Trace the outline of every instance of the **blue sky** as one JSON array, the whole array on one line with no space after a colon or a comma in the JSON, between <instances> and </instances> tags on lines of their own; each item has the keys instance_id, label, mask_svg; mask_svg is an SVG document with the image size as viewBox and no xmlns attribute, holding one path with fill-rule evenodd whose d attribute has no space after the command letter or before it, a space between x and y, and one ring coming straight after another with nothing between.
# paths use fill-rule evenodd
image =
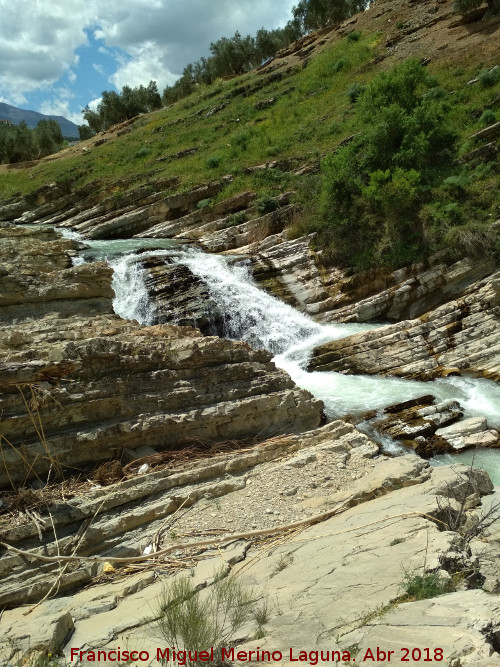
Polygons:
<instances>
[{"instance_id":1,"label":"blue sky","mask_svg":"<svg viewBox=\"0 0 500 667\"><path fill-rule=\"evenodd\" d=\"M87 104L94 105L104 90L120 90L123 85L146 85L152 79L157 81L160 94L165 86L174 82L185 65L207 54L210 42L239 30L243 34L253 34L262 26L269 29L284 25L291 15L291 9L298 0L64 0L0 0L0 101L47 114L62 115L78 124L82 123L81 109Z\"/></svg>"}]
</instances>

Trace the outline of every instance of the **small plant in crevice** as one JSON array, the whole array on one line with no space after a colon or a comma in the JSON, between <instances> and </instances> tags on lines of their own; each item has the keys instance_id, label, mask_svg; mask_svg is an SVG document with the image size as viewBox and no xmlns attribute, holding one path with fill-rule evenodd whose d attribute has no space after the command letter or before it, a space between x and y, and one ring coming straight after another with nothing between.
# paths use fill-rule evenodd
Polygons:
<instances>
[{"instance_id":1,"label":"small plant in crevice","mask_svg":"<svg viewBox=\"0 0 500 667\"><path fill-rule=\"evenodd\" d=\"M241 211L229 215L227 218L227 226L236 226L245 223L247 220L247 214L245 211Z\"/></svg>"},{"instance_id":2,"label":"small plant in crevice","mask_svg":"<svg viewBox=\"0 0 500 667\"><path fill-rule=\"evenodd\" d=\"M273 575L277 574L287 568L293 561L293 556L289 554L282 554L278 559L272 573Z\"/></svg>"},{"instance_id":3,"label":"small plant in crevice","mask_svg":"<svg viewBox=\"0 0 500 667\"><path fill-rule=\"evenodd\" d=\"M265 195L256 200L255 205L258 212L262 215L272 212L278 209L280 206L279 202L275 198Z\"/></svg>"},{"instance_id":4,"label":"small plant in crevice","mask_svg":"<svg viewBox=\"0 0 500 667\"><path fill-rule=\"evenodd\" d=\"M211 198L207 198L199 201L198 200L197 206L196 204L198 210L200 210L211 207L213 202Z\"/></svg>"},{"instance_id":5,"label":"small plant in crevice","mask_svg":"<svg viewBox=\"0 0 500 667\"><path fill-rule=\"evenodd\" d=\"M435 572L431 573L416 574L416 572L404 571L402 586L406 599L401 601L416 601L435 597L453 591L451 580Z\"/></svg>"},{"instance_id":6,"label":"small plant in crevice","mask_svg":"<svg viewBox=\"0 0 500 667\"><path fill-rule=\"evenodd\" d=\"M212 646L219 661L220 651L222 647L229 647L233 645L236 633L253 617L258 622L257 633L263 628L257 619L263 620L268 618L267 609L256 610L255 603L256 596L254 590L243 585L234 574L221 571L215 574L213 583L205 589L199 590L189 578L180 576L173 578L165 587L156 604L155 615L157 619L155 624L157 630L168 646L182 647L192 652L205 650ZM192 666L199 663L193 660L187 663Z\"/></svg>"}]
</instances>

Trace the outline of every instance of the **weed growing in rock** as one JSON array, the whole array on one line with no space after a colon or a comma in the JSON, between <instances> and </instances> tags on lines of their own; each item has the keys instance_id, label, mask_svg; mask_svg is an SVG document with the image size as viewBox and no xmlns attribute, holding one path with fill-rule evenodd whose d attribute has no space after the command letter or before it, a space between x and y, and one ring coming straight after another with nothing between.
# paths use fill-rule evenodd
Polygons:
<instances>
[{"instance_id":1,"label":"weed growing in rock","mask_svg":"<svg viewBox=\"0 0 500 667\"><path fill-rule=\"evenodd\" d=\"M268 616L267 609L255 610L255 594L253 589L245 587L234 575L220 572L216 576L213 584L204 590L198 590L193 581L185 577L176 577L166 586L157 603L156 613L157 617L156 628L168 646L186 647L194 658L194 651L202 651L212 646L217 653L224 647L232 646L236 632L253 617L262 620ZM195 659L191 659L188 664L193 665L199 662Z\"/></svg>"},{"instance_id":2,"label":"weed growing in rock","mask_svg":"<svg viewBox=\"0 0 500 667\"><path fill-rule=\"evenodd\" d=\"M258 212L262 215L273 211L278 209L279 205L278 201L274 198L269 196L264 196L256 200L256 207Z\"/></svg>"},{"instance_id":3,"label":"weed growing in rock","mask_svg":"<svg viewBox=\"0 0 500 667\"><path fill-rule=\"evenodd\" d=\"M278 573L280 572L290 565L293 561L293 556L286 554L286 555L279 556L281 557L277 560L275 567L273 571L273 575Z\"/></svg>"},{"instance_id":4,"label":"weed growing in rock","mask_svg":"<svg viewBox=\"0 0 500 667\"><path fill-rule=\"evenodd\" d=\"M419 575L414 572L405 571L402 586L407 597L407 601L416 601L431 598L450 592L452 588L451 582L437 573L426 573Z\"/></svg>"}]
</instances>

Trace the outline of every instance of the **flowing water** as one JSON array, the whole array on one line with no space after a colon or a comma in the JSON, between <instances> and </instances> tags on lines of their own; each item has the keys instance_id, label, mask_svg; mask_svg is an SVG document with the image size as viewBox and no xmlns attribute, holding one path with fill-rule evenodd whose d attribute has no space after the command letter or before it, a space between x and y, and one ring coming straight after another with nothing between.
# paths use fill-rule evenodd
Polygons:
<instances>
[{"instance_id":1,"label":"flowing water","mask_svg":"<svg viewBox=\"0 0 500 667\"><path fill-rule=\"evenodd\" d=\"M244 261L222 256L206 254L196 249L181 249L171 244L169 248L132 254L128 251L114 253L110 263L115 271L113 285L116 295L114 303L115 311L124 318L135 319L144 324L150 324L154 319L154 309L149 301L138 262L149 255L168 255L171 261L185 265L206 284L211 296L224 314L224 333L229 338L246 341L255 348L269 350L274 356L272 361L290 375L297 385L309 391L324 402L326 414L331 418L375 409L430 393L440 400L453 398L459 401L467 416L486 416L490 427L500 428L500 386L493 381L459 377L439 379L426 383L391 377L360 375L348 375L332 372L308 372L306 368L313 350L317 345L378 326L373 324L320 324L256 286ZM491 451L487 457L488 469L500 476L500 452ZM455 461L458 457L435 457L434 463ZM144 249L143 239L129 240L137 248ZM397 445L387 440L385 448L397 452ZM104 242L90 242L93 249ZM124 242L105 242L115 244Z\"/></svg>"}]
</instances>

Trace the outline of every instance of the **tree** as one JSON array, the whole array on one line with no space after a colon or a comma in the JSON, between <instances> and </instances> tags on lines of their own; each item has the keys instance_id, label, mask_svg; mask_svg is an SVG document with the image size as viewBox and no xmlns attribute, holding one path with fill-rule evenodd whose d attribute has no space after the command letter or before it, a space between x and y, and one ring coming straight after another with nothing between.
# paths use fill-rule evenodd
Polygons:
<instances>
[{"instance_id":1,"label":"tree","mask_svg":"<svg viewBox=\"0 0 500 667\"><path fill-rule=\"evenodd\" d=\"M292 9L293 16L300 24L304 33L339 23L356 13L365 10L368 4L368 0L300 0L299 4Z\"/></svg>"},{"instance_id":2,"label":"tree","mask_svg":"<svg viewBox=\"0 0 500 667\"><path fill-rule=\"evenodd\" d=\"M425 93L434 84L419 60L412 59L387 72L382 72L368 85L355 104L355 113L359 114L365 129L348 144L325 158L322 163L322 182L321 201L323 228L319 235L319 242L330 249L330 259L341 264L366 268L375 264L401 266L422 258L426 239L419 215L420 207L426 202L433 185L442 179L442 168L453 164L455 132L447 117L447 107L443 101Z\"/></svg>"},{"instance_id":3,"label":"tree","mask_svg":"<svg viewBox=\"0 0 500 667\"><path fill-rule=\"evenodd\" d=\"M94 134L92 130L89 125L82 124L84 125L78 125L79 137L81 141L91 138Z\"/></svg>"}]
</instances>

